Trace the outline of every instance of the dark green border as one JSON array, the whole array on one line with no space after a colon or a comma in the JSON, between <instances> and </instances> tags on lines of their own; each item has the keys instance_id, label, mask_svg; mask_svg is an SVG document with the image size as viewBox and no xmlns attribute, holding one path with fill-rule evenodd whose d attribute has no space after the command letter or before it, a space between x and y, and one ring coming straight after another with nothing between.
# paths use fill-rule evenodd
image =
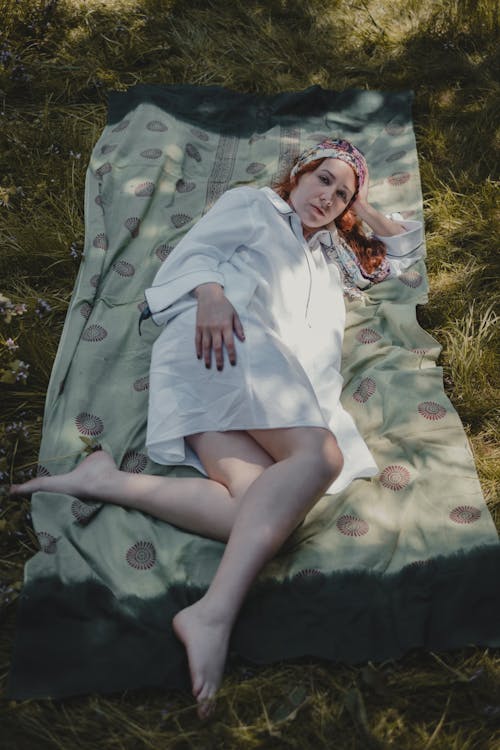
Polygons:
<instances>
[{"instance_id":1,"label":"dark green border","mask_svg":"<svg viewBox=\"0 0 500 750\"><path fill-rule=\"evenodd\" d=\"M194 126L224 134L245 137L270 130L276 124L284 127L303 126L304 121L348 110L352 123L359 119L359 131L363 129L366 123L386 125L391 119L396 125L410 122L413 91L382 91L372 92L378 101L376 106L370 105L367 110L366 91L359 89L351 89L341 92L323 89L319 86L312 86L302 91L267 95L240 93L219 86L205 87L186 84L164 86L138 85L125 92L110 91L108 102L108 125L112 125L124 119L128 113L143 103L151 103L177 118Z\"/></svg>"},{"instance_id":2,"label":"dark green border","mask_svg":"<svg viewBox=\"0 0 500 750\"><path fill-rule=\"evenodd\" d=\"M451 556L432 559L421 565L410 565L393 575L357 571L296 577L281 583L270 581L254 586L234 628L230 654L255 663L268 664L312 656L349 665L395 659L416 648L440 651L472 646L500 647L500 588L497 581L500 568L500 545L490 545ZM199 598L204 591L187 585L171 587L160 597L143 601L139 596L119 600L103 585L95 581L65 586L58 579L48 578L26 583L20 601L14 659L8 693L14 699L61 697L97 692L104 693L147 687L189 689L189 675L184 651L172 632L171 621L176 612Z\"/></svg>"}]
</instances>

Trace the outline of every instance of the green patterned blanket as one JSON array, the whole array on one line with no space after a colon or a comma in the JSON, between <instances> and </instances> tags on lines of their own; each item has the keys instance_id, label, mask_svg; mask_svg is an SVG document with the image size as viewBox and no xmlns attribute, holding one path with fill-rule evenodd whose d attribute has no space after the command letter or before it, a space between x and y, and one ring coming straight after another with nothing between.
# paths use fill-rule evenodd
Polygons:
<instances>
[{"instance_id":1,"label":"green patterned blanket","mask_svg":"<svg viewBox=\"0 0 500 750\"><path fill-rule=\"evenodd\" d=\"M416 305L426 302L427 281L423 260L399 277L382 283L349 303L343 360L344 407L352 413L381 470L373 480L357 480L343 493L323 498L256 581L234 630L230 654L263 663L311 655L351 663L397 657L415 646L436 649L500 644L500 602L494 583L500 559L497 533L481 493L471 453L458 416L443 391L442 372L435 364L441 347L416 323ZM85 199L86 236L84 257L74 290L47 394L39 472L56 474L73 468L90 444L102 444L126 471L184 476L194 469L161 467L148 460L144 447L150 349L159 329L150 321L137 328L146 288L179 239L229 186L269 184L303 148L329 135L348 137L365 152L371 171L371 200L383 212L401 211L404 217L423 217L418 165L411 115L411 94L356 90L337 93L316 88L264 98L220 89L185 86L141 87L110 95L109 121L94 149L87 175ZM11 697L56 697L145 686L188 687L186 658L171 629L172 615L197 598L212 578L224 545L186 532L136 511L39 492L32 499L32 515L41 550L26 565L10 684Z\"/></svg>"}]
</instances>

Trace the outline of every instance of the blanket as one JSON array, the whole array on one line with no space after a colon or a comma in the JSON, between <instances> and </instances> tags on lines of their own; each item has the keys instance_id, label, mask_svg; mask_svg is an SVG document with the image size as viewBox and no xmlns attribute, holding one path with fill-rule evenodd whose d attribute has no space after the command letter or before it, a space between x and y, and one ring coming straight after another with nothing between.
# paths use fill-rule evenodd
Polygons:
<instances>
[{"instance_id":1,"label":"blanket","mask_svg":"<svg viewBox=\"0 0 500 750\"><path fill-rule=\"evenodd\" d=\"M371 287L347 302L347 322L343 354L343 404L352 414L379 466L379 474L370 480L357 480L341 494L324 496L255 582L236 624L229 655L261 663L311 656L351 663L396 658L412 648L447 649L470 645L500 645L500 601L494 585L500 558L497 532L482 496L471 453L459 417L443 391L442 370L436 364L441 347L416 321L416 306L426 302L428 285L423 259L399 276ZM85 248L47 393L38 471L43 474L70 471L95 444L109 450L124 471L176 476L192 475L194 468L157 466L144 451L150 349L160 329L147 320L138 335L138 318L144 307L144 291L176 243L228 188L240 185L264 186L287 169L298 152L328 136L348 138L364 151L370 166L370 199L383 212L401 211L403 217L422 218L422 200L411 112L412 93L352 90L339 93L316 88L273 96L245 95L218 87L142 86L110 94L108 122L93 151L87 174L85 196ZM188 688L187 659L170 626L175 613L201 596L217 568L224 545L187 532L137 511L63 495L39 492L32 499L32 519L41 549L26 565L9 690L12 698L56 697L152 686Z\"/></svg>"}]
</instances>

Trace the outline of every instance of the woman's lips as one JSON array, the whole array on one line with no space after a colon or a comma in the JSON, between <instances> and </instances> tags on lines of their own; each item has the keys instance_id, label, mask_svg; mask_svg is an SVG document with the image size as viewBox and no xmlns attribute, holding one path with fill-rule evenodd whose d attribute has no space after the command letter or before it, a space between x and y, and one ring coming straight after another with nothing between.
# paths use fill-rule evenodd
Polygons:
<instances>
[{"instance_id":1,"label":"woman's lips","mask_svg":"<svg viewBox=\"0 0 500 750\"><path fill-rule=\"evenodd\" d=\"M324 218L325 214L323 210L312 204L311 205L314 211L318 215L322 218Z\"/></svg>"}]
</instances>

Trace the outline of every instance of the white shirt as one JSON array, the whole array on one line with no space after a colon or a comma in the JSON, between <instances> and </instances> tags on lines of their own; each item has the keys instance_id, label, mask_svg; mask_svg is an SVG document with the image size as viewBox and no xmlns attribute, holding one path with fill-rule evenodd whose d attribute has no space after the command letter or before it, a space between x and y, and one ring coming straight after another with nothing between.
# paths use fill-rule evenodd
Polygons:
<instances>
[{"instance_id":1,"label":"white shirt","mask_svg":"<svg viewBox=\"0 0 500 750\"><path fill-rule=\"evenodd\" d=\"M290 206L269 188L240 187L227 191L204 217L186 234L166 260L145 295L155 323L162 325L198 304L190 292L200 284L214 281L224 287L224 293L241 317L247 316L275 334L299 362L308 377L326 423L336 436L344 456L344 469L329 491L339 491L356 476L373 476L377 468L352 419L339 404L343 381L340 373L343 337L346 314L340 272L336 265L328 262L320 244L309 245L304 238L300 218ZM409 249L421 242L421 224L413 221L405 233L390 238L392 247ZM272 427L277 425L258 424L252 427Z\"/></svg>"}]
</instances>

